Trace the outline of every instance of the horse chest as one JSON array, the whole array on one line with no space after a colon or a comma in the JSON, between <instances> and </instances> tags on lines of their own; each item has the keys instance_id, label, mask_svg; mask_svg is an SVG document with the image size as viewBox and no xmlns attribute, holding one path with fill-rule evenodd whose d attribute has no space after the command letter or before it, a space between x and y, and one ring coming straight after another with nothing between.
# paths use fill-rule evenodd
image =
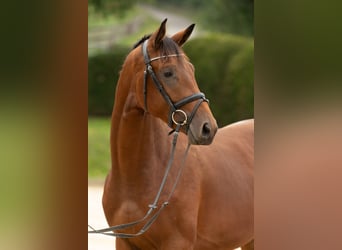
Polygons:
<instances>
[{"instance_id":1,"label":"horse chest","mask_svg":"<svg viewBox=\"0 0 342 250\"><path fill-rule=\"evenodd\" d=\"M144 215L144 211L140 208L138 203L135 201L127 199L125 199L120 202L116 209L113 210L112 221L113 224L123 224L137 220L143 217Z\"/></svg>"}]
</instances>

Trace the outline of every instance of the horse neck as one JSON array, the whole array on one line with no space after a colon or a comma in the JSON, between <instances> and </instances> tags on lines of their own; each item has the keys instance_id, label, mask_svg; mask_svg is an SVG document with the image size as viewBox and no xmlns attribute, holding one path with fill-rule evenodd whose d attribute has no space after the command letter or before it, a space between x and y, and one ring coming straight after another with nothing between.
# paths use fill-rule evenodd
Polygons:
<instances>
[{"instance_id":1,"label":"horse neck","mask_svg":"<svg viewBox=\"0 0 342 250\"><path fill-rule=\"evenodd\" d=\"M155 118L138 107L134 91L127 83L122 81L129 81L129 79L123 79L120 77L118 84L116 99L112 116L111 133L111 139L112 174L115 180L129 182L138 185L139 180L146 180L153 177L154 174L158 174L158 169L162 169L159 164L165 165L170 146L169 139L167 135L168 129L159 119Z\"/></svg>"}]
</instances>

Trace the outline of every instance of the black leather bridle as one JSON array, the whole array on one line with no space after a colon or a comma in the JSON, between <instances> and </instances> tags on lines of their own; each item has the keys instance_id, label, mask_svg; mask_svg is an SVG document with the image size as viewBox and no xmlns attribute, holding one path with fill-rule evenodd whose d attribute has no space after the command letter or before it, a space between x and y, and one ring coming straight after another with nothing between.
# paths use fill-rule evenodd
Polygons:
<instances>
[{"instance_id":1,"label":"black leather bridle","mask_svg":"<svg viewBox=\"0 0 342 250\"><path fill-rule=\"evenodd\" d=\"M206 102L209 103L209 101L202 92L194 94L178 101L174 103L171 98L165 90L163 86L157 77L150 62L164 58L171 57L175 57L182 56L182 54L175 54L156 57L150 59L147 50L148 40L145 40L142 46L142 50L146 68L144 72L144 99L145 111L147 111L147 77L149 73L153 81L155 86L156 86L160 93L167 103L170 109L168 117L168 126L173 129L173 123L177 126L185 126L185 132L187 133L191 122L199 107L202 102ZM187 104L197 100L197 102L189 116L180 108ZM175 118L175 114L180 113L184 118L182 121L177 121Z\"/></svg>"}]
</instances>

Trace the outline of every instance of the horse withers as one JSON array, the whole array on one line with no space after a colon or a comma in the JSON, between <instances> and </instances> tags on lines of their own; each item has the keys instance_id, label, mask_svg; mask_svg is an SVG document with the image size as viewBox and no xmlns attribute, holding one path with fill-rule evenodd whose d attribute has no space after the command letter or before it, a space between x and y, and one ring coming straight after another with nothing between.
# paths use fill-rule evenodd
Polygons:
<instances>
[{"instance_id":1,"label":"horse withers","mask_svg":"<svg viewBox=\"0 0 342 250\"><path fill-rule=\"evenodd\" d=\"M110 141L112 166L105 183L103 198L103 206L106 218L110 226L123 224L139 220L145 216L150 207L160 208L166 199L168 204L154 221L147 219L150 223L147 230L135 237L116 238L116 250L143 249L179 250L198 249L203 250L207 249L224 250L232 249L242 246L242 249L253 249L253 173L254 151L254 120L241 121L219 129L211 112L205 95L200 92L194 76L194 68L181 48L191 34L194 24L170 37L166 37L166 18L154 33L141 39L127 57L122 67L116 90L115 101L112 116ZM134 235L145 226L143 221L115 231L119 235ZM170 153L173 149L172 166L161 188L166 166L170 163ZM175 137L168 135L170 129L180 131L175 148L172 143ZM184 156L188 144L192 144L184 163ZM160 190L160 195L154 204L150 205ZM182 175L178 169L184 164ZM154 211L146 217L154 217Z\"/></svg>"}]
</instances>

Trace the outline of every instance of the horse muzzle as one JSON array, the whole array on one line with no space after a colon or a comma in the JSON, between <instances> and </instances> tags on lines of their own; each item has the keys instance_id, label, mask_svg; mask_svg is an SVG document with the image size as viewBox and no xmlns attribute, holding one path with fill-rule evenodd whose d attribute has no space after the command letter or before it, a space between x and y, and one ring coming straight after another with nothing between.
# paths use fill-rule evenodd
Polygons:
<instances>
[{"instance_id":1,"label":"horse muzzle","mask_svg":"<svg viewBox=\"0 0 342 250\"><path fill-rule=\"evenodd\" d=\"M195 145L210 145L212 142L218 129L217 124L215 120L209 121L210 120L200 122L196 122L194 118L194 121L190 124L188 132L188 139L190 144Z\"/></svg>"}]
</instances>

